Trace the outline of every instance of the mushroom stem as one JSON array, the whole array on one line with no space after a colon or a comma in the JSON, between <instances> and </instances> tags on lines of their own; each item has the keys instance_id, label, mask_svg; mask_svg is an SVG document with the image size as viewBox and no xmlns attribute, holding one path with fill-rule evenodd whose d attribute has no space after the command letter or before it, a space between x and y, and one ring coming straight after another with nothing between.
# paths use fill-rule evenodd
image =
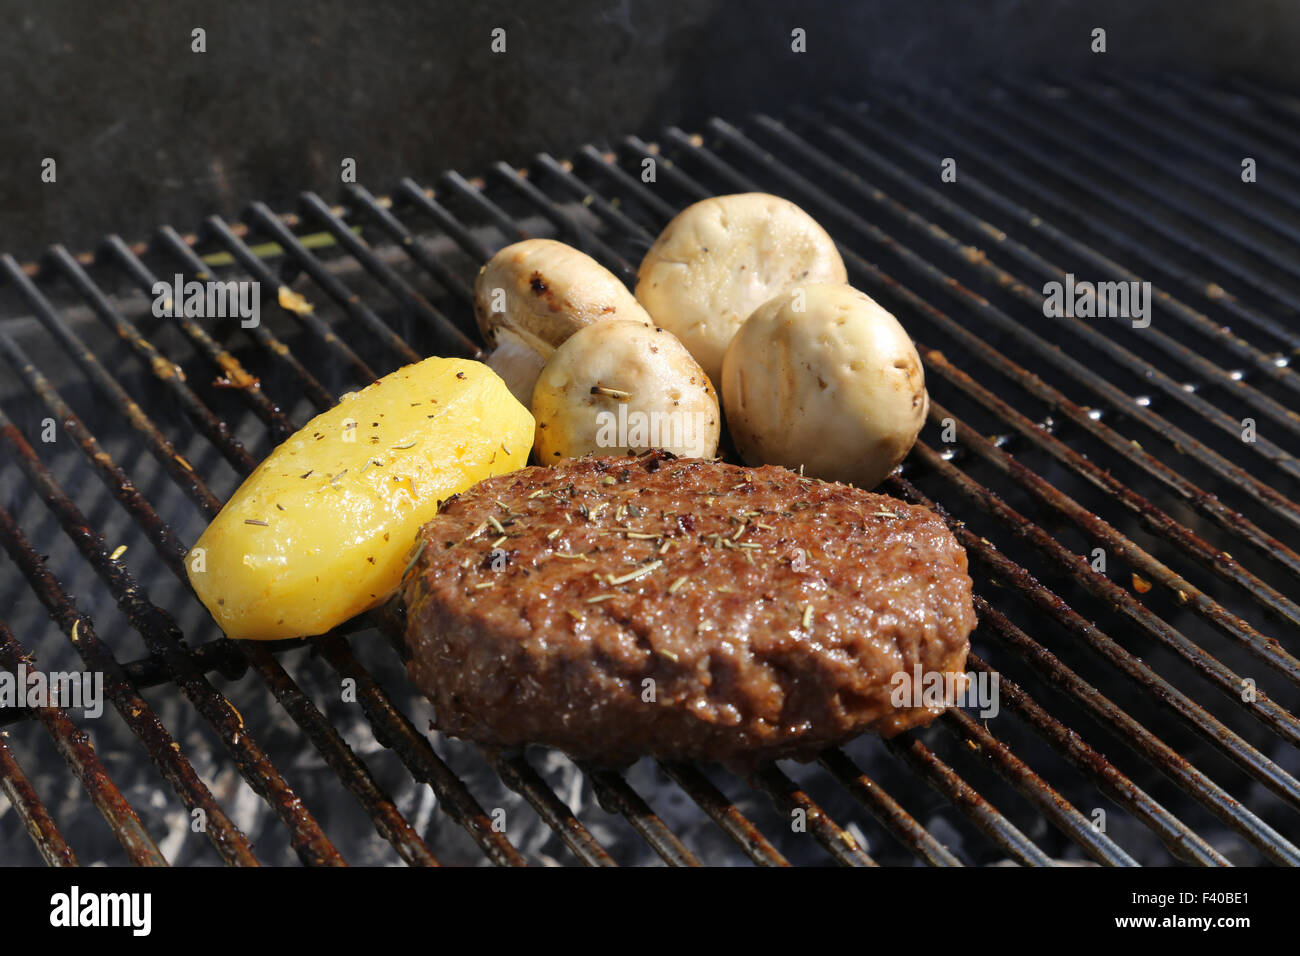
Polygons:
<instances>
[{"instance_id":1,"label":"mushroom stem","mask_svg":"<svg viewBox=\"0 0 1300 956\"><path fill-rule=\"evenodd\" d=\"M521 337L506 329L500 329L497 334L497 347L489 356L486 364L501 377L514 397L526 406L531 405L533 389L545 363L543 355Z\"/></svg>"}]
</instances>

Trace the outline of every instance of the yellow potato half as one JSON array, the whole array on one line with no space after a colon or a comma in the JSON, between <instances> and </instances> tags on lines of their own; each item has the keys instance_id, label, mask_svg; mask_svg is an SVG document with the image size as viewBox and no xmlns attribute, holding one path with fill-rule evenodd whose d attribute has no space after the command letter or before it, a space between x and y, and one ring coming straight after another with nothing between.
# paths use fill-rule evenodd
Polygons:
<instances>
[{"instance_id":1,"label":"yellow potato half","mask_svg":"<svg viewBox=\"0 0 1300 956\"><path fill-rule=\"evenodd\" d=\"M239 639L279 639L320 634L387 599L397 589L419 528L436 514L439 502L485 478L521 468L527 461L534 432L533 418L488 366L468 360L432 358L397 370L360 391L343 396L337 406L317 416L274 450L237 490L186 557L191 585L228 637Z\"/></svg>"}]
</instances>

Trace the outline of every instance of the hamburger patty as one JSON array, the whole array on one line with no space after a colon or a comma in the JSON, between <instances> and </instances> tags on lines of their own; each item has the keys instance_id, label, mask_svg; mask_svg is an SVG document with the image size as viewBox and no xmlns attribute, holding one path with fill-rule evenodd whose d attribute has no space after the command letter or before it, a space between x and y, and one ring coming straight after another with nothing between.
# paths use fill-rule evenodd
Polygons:
<instances>
[{"instance_id":1,"label":"hamburger patty","mask_svg":"<svg viewBox=\"0 0 1300 956\"><path fill-rule=\"evenodd\" d=\"M492 746L551 745L578 757L620 763L648 754L668 758L714 759L742 768L761 758L802 757L868 729L888 735L929 722L943 707L893 706L890 693L895 675L962 672L975 617L965 553L939 518L925 509L845 485L812 480L780 467L749 468L655 453L635 458L588 458L491 477L448 501L420 533L419 553L405 581L410 678L433 701L439 730Z\"/></svg>"}]
</instances>

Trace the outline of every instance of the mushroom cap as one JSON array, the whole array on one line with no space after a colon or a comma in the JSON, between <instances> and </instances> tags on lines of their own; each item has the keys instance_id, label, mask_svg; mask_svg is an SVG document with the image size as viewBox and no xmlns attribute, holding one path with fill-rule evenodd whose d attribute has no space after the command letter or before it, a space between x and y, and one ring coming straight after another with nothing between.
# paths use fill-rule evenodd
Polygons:
<instances>
[{"instance_id":1,"label":"mushroom cap","mask_svg":"<svg viewBox=\"0 0 1300 956\"><path fill-rule=\"evenodd\" d=\"M909 336L893 316L863 292L841 283L800 286L776 297L756 309L733 340L723 360L722 387L729 430L740 454L750 464L775 464L804 469L809 476L874 488L909 452L925 420L928 404L921 361Z\"/></svg>"},{"instance_id":2,"label":"mushroom cap","mask_svg":"<svg viewBox=\"0 0 1300 956\"><path fill-rule=\"evenodd\" d=\"M714 386L683 344L667 331L624 320L597 323L574 334L555 351L536 382L531 406L537 423L534 454L544 465L590 453L618 456L660 447L681 457L711 457L715 455L722 422Z\"/></svg>"},{"instance_id":3,"label":"mushroom cap","mask_svg":"<svg viewBox=\"0 0 1300 956\"><path fill-rule=\"evenodd\" d=\"M670 222L641 262L635 296L657 324L678 336L713 380L718 382L724 353L734 334L755 308L797 283L845 282L848 274L832 239L812 217L788 200L762 192L718 196L690 205Z\"/></svg>"},{"instance_id":4,"label":"mushroom cap","mask_svg":"<svg viewBox=\"0 0 1300 956\"><path fill-rule=\"evenodd\" d=\"M478 327L489 347L496 348L501 331L507 331L540 354L543 360L573 333L593 323L613 318L636 320L650 325L650 318L622 281L589 256L563 243L548 239L531 239L502 248L481 269L475 282L474 309Z\"/></svg>"}]
</instances>

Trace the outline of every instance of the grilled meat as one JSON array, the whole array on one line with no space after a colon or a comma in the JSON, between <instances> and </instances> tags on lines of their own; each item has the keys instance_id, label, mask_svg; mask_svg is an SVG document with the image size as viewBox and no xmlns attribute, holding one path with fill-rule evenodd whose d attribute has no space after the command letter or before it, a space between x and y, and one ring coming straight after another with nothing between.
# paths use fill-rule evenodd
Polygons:
<instances>
[{"instance_id":1,"label":"grilled meat","mask_svg":"<svg viewBox=\"0 0 1300 956\"><path fill-rule=\"evenodd\" d=\"M895 706L890 694L898 680L907 688L917 666L923 674L961 672L975 620L965 553L940 519L927 510L846 485L812 480L780 467L749 468L655 453L637 458L589 458L492 477L448 501L421 533L420 552L405 582L410 676L433 701L440 730L492 746L551 745L577 756L619 763L647 754L671 758L714 759L742 768L763 757L803 757L869 729L888 735L930 721L943 707Z\"/></svg>"}]
</instances>

